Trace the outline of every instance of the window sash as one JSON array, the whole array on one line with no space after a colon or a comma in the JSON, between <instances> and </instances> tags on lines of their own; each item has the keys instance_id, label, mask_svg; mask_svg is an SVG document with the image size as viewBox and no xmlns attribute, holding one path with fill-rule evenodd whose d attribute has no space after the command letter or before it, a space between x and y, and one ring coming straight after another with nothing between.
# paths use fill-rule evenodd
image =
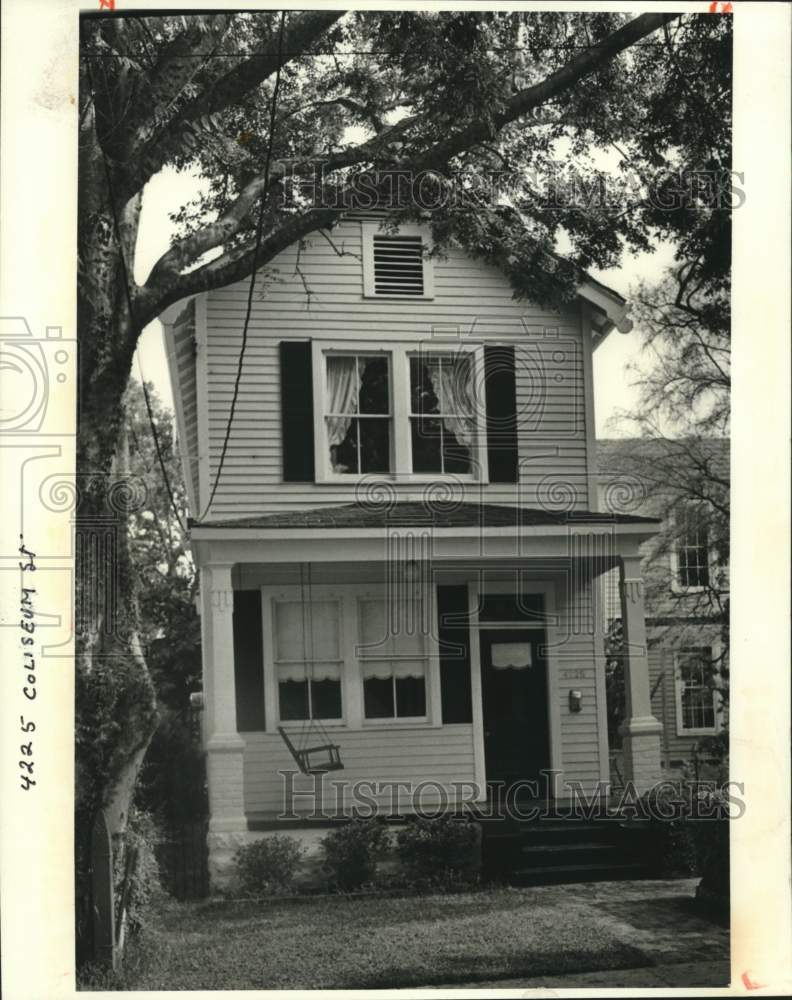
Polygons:
<instances>
[{"instance_id":1,"label":"window sash","mask_svg":"<svg viewBox=\"0 0 792 1000\"><path fill-rule=\"evenodd\" d=\"M712 647L688 647L678 650L675 656L677 719L678 735L690 735L716 732L718 727L717 690L706 683L705 671L712 666Z\"/></svg>"},{"instance_id":2,"label":"window sash","mask_svg":"<svg viewBox=\"0 0 792 1000\"><path fill-rule=\"evenodd\" d=\"M323 419L325 443L324 450L325 462L332 474L343 477L373 473L391 473L393 465L393 439L392 428L393 406L392 357L389 352L359 351L333 351L324 353L323 369L324 391ZM362 374L361 366L364 361L368 363L375 361L384 361L386 372L387 405L378 413L361 409ZM329 405L331 401L330 374L332 360L353 359L354 390L347 393L350 400L349 409L340 409ZM375 458L364 453L365 446L361 422L370 420L387 420L386 462L378 463ZM354 439L354 468L343 470L336 468L333 463L333 449L337 451L350 436L351 431ZM347 425L342 438L332 444L331 421L346 421ZM385 468L363 468L372 465L381 465Z\"/></svg>"}]
</instances>

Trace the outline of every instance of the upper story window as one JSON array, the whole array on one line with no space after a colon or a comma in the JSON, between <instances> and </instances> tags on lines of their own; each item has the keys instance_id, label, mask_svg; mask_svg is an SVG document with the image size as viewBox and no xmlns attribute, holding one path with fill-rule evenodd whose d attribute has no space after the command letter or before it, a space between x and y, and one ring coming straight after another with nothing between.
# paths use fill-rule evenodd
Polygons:
<instances>
[{"instance_id":1,"label":"upper story window","mask_svg":"<svg viewBox=\"0 0 792 1000\"><path fill-rule=\"evenodd\" d=\"M418 473L446 473L467 474L471 473L471 452L476 431L476 405L473 376L473 356L468 352L440 355L420 355L410 357L410 418L412 471Z\"/></svg>"},{"instance_id":2,"label":"upper story window","mask_svg":"<svg viewBox=\"0 0 792 1000\"><path fill-rule=\"evenodd\" d=\"M369 352L323 347L315 344L314 362L320 372L315 385L320 397L315 405L317 434L323 435L316 472L318 480L377 473L423 476L451 475L478 480L486 479L486 457L483 403L476 398L476 387L483 384L481 349L416 351L412 345L392 345L387 351Z\"/></svg>"},{"instance_id":3,"label":"upper story window","mask_svg":"<svg viewBox=\"0 0 792 1000\"><path fill-rule=\"evenodd\" d=\"M364 297L432 298L434 294L432 260L426 257L427 241L420 227L413 225L402 225L396 233L382 231L377 223L362 223L363 274Z\"/></svg>"},{"instance_id":4,"label":"upper story window","mask_svg":"<svg viewBox=\"0 0 792 1000\"><path fill-rule=\"evenodd\" d=\"M675 513L676 537L672 554L672 566L674 573L674 584L676 589L686 591L701 591L710 585L710 571L712 556L709 532L701 510L697 505L687 504Z\"/></svg>"},{"instance_id":5,"label":"upper story window","mask_svg":"<svg viewBox=\"0 0 792 1000\"><path fill-rule=\"evenodd\" d=\"M711 646L704 647L690 647L679 650L675 655L677 713L677 730L679 735L693 735L717 732L717 693L712 685L713 669L713 656Z\"/></svg>"},{"instance_id":6,"label":"upper story window","mask_svg":"<svg viewBox=\"0 0 792 1000\"><path fill-rule=\"evenodd\" d=\"M344 354L340 355L328 354L326 360L325 419L330 469L334 474L359 474L391 471L391 428L389 359L387 355Z\"/></svg>"}]
</instances>

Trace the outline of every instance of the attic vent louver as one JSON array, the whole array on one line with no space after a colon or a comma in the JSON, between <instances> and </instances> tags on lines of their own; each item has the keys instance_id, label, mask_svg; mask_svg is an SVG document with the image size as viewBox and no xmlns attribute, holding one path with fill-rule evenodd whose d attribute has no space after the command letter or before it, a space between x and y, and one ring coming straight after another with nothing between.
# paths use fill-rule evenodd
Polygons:
<instances>
[{"instance_id":1,"label":"attic vent louver","mask_svg":"<svg viewBox=\"0 0 792 1000\"><path fill-rule=\"evenodd\" d=\"M374 275L375 293L379 295L414 296L424 296L423 246L421 236L393 236L376 234L373 238Z\"/></svg>"}]
</instances>

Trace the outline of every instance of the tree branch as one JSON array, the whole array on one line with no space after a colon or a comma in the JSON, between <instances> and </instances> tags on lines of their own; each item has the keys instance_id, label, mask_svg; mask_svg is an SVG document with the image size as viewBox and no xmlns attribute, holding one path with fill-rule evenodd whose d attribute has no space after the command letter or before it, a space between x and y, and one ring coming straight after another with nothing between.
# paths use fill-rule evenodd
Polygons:
<instances>
[{"instance_id":1,"label":"tree branch","mask_svg":"<svg viewBox=\"0 0 792 1000\"><path fill-rule=\"evenodd\" d=\"M250 56L204 89L200 95L188 103L176 116L160 127L153 136L138 136L131 155L137 163L131 170L136 186L142 187L181 147L184 132L193 122L223 110L244 97L276 71L278 63L278 45L274 36L265 46L263 51ZM284 34L283 47L287 54L283 63L299 55L332 26L345 12L340 10L312 10L292 19Z\"/></svg>"}]
</instances>

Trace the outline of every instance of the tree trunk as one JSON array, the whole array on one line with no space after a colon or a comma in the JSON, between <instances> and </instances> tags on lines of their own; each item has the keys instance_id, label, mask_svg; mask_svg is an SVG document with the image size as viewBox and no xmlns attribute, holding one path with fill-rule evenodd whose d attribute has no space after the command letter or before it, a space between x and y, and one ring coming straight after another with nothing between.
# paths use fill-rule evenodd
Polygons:
<instances>
[{"instance_id":1,"label":"tree trunk","mask_svg":"<svg viewBox=\"0 0 792 1000\"><path fill-rule=\"evenodd\" d=\"M157 723L156 697L138 636L136 575L131 564L127 532L129 514L145 502L145 484L130 477L119 444L124 423L123 396L139 331L130 315L126 285L127 268L131 271L133 254L120 254L105 176L98 161L82 165L91 175L81 192L81 277L78 300L79 373L77 458L76 561L76 833L78 956L90 956L90 835L96 815L103 812L116 849L124 851L124 835L139 769ZM122 245L133 248L140 206L136 198L122 215Z\"/></svg>"}]
</instances>

